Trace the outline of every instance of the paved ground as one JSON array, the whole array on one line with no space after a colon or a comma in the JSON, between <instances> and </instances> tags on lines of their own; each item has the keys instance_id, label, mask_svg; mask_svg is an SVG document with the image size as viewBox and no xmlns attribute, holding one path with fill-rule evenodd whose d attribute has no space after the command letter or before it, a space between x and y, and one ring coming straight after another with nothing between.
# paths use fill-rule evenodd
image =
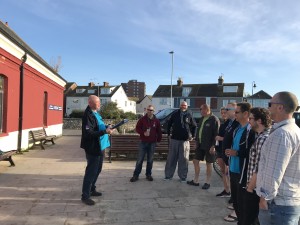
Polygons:
<instances>
[{"instance_id":1,"label":"paved ground","mask_svg":"<svg viewBox=\"0 0 300 225\"><path fill-rule=\"evenodd\" d=\"M211 189L207 190L180 183L176 175L173 181L163 181L165 161L155 161L153 173L154 181L149 183L142 174L139 181L131 184L129 180L134 169L135 162L122 160L109 163L105 161L103 171L98 182L99 190L103 192L103 197L93 198L97 201L95 206L87 206L81 203L80 198L83 175L85 167L84 152L79 147L80 137L71 132L64 132L69 136L64 136L56 140L56 145L49 145L44 152L37 147L21 155L13 156L17 167L7 167L9 162L0 162L0 225L76 225L99 224L128 225L152 225L156 224L171 225L216 225L229 224L221 219L230 211L226 209L226 199L214 197L221 189L221 181L214 172ZM190 168L189 179L193 176L192 162L190 162ZM202 174L201 183L205 182ZM204 172L204 163L201 166Z\"/></svg>"}]
</instances>

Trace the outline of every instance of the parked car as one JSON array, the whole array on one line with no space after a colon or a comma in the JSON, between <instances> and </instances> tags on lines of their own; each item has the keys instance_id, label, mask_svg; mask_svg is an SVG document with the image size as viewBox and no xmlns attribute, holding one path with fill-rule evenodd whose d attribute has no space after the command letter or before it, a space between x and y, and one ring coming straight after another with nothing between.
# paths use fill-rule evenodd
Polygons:
<instances>
[{"instance_id":1,"label":"parked car","mask_svg":"<svg viewBox=\"0 0 300 225\"><path fill-rule=\"evenodd\" d=\"M173 113L179 108L167 108L162 110L161 110L157 113L155 114L156 118L160 121L161 125L162 133L165 134L167 133L167 127L168 121Z\"/></svg>"},{"instance_id":2,"label":"parked car","mask_svg":"<svg viewBox=\"0 0 300 225\"><path fill-rule=\"evenodd\" d=\"M300 112L296 111L298 112L294 112L293 116L295 119L295 121L298 127L300 127Z\"/></svg>"},{"instance_id":3,"label":"parked car","mask_svg":"<svg viewBox=\"0 0 300 225\"><path fill-rule=\"evenodd\" d=\"M165 134L167 133L167 127L168 121L173 113L177 110L179 109L177 108L167 108L162 110L161 110L156 114L155 115L158 120L159 118L159 120L161 124L162 133ZM195 114L191 111L190 111L193 115L196 122L198 123L200 118L199 117L195 117Z\"/></svg>"}]
</instances>

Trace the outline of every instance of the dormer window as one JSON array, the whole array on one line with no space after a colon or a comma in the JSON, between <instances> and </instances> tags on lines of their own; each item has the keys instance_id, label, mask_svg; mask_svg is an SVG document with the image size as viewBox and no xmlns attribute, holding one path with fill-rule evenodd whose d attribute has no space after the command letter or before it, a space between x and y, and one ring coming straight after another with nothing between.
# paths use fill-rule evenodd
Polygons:
<instances>
[{"instance_id":1,"label":"dormer window","mask_svg":"<svg viewBox=\"0 0 300 225\"><path fill-rule=\"evenodd\" d=\"M110 94L110 88L101 88L101 94Z\"/></svg>"},{"instance_id":2,"label":"dormer window","mask_svg":"<svg viewBox=\"0 0 300 225\"><path fill-rule=\"evenodd\" d=\"M95 92L95 90L91 89L93 90L88 90L89 95L90 94L94 94Z\"/></svg>"},{"instance_id":3,"label":"dormer window","mask_svg":"<svg viewBox=\"0 0 300 225\"><path fill-rule=\"evenodd\" d=\"M238 89L238 86L223 86L223 92L226 93L237 93Z\"/></svg>"},{"instance_id":4,"label":"dormer window","mask_svg":"<svg viewBox=\"0 0 300 225\"><path fill-rule=\"evenodd\" d=\"M183 87L182 94L183 97L188 97L192 89L191 87Z\"/></svg>"},{"instance_id":5,"label":"dormer window","mask_svg":"<svg viewBox=\"0 0 300 225\"><path fill-rule=\"evenodd\" d=\"M76 93L83 93L85 90L86 89L76 89Z\"/></svg>"}]
</instances>

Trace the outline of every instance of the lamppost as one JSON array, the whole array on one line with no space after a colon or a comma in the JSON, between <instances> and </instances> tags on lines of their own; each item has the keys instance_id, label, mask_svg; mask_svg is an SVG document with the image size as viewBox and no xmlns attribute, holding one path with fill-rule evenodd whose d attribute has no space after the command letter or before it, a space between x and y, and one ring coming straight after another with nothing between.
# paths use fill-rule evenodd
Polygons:
<instances>
[{"instance_id":1,"label":"lamppost","mask_svg":"<svg viewBox=\"0 0 300 225\"><path fill-rule=\"evenodd\" d=\"M252 101L252 108L253 106L253 92L254 88L256 88L257 87L255 81L253 81L252 84L252 99L251 97Z\"/></svg>"},{"instance_id":2,"label":"lamppost","mask_svg":"<svg viewBox=\"0 0 300 225\"><path fill-rule=\"evenodd\" d=\"M172 62L171 73L171 85L170 96L171 100L170 98L171 103L170 104L170 108L174 107L173 106L172 95L172 85L173 71L174 56L174 51L170 51L169 54L171 54L172 58Z\"/></svg>"},{"instance_id":3,"label":"lamppost","mask_svg":"<svg viewBox=\"0 0 300 225\"><path fill-rule=\"evenodd\" d=\"M98 93L98 98L100 93L99 92L99 83L97 83Z\"/></svg>"}]
</instances>

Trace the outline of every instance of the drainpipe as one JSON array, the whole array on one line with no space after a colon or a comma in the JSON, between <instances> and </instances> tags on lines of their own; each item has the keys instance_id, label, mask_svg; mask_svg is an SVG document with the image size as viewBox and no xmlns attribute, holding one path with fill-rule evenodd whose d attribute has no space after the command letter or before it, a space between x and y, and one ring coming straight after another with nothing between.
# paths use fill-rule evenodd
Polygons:
<instances>
[{"instance_id":1,"label":"drainpipe","mask_svg":"<svg viewBox=\"0 0 300 225\"><path fill-rule=\"evenodd\" d=\"M20 80L19 97L19 115L18 132L18 142L17 149L18 153L21 153L21 148L22 136L22 132L23 114L23 91L24 73L24 63L26 62L27 58L27 53L25 52L21 59L22 62L20 66Z\"/></svg>"}]
</instances>

